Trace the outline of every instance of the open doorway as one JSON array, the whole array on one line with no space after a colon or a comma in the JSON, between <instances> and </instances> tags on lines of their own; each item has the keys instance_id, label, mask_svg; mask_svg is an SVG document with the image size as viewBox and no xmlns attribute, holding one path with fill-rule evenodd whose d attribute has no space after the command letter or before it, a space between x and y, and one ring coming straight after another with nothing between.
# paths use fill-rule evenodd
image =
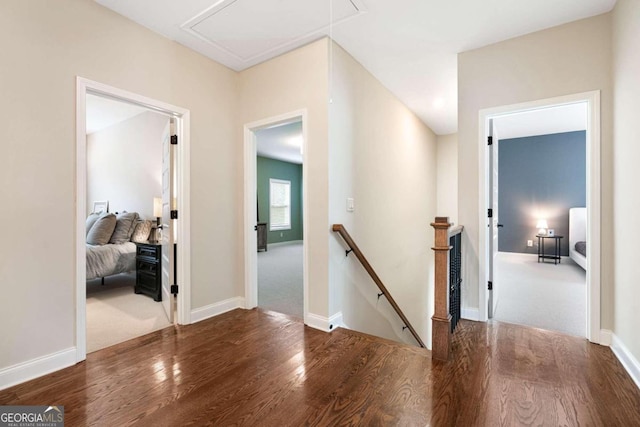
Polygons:
<instances>
[{"instance_id":1,"label":"open doorway","mask_svg":"<svg viewBox=\"0 0 640 427\"><path fill-rule=\"evenodd\" d=\"M569 214L575 210L586 211L586 147L587 105L585 101L571 104L548 107L491 118L490 177L493 232L490 244L493 261L490 266L492 289L489 293L489 317L501 321L561 332L576 336L586 337L586 270L573 260L572 243L576 238L577 221ZM582 221L582 236L586 232Z\"/></svg>"},{"instance_id":2,"label":"open doorway","mask_svg":"<svg viewBox=\"0 0 640 427\"><path fill-rule=\"evenodd\" d=\"M189 150L189 111L96 82L78 78L77 85L77 168L76 191L77 196L76 245L77 260L76 323L76 343L77 361L85 360L87 351L87 313L88 299L102 292L117 291L131 300L131 294L141 294L143 303L161 314L148 323L156 324L156 320L161 319L168 325L172 324L176 313L178 323L183 324L190 322L189 225L189 184L188 180ZM122 151L132 156L133 144L140 144L140 134L136 135L127 147L118 148L112 137L108 146L89 146L94 138L88 137L87 116L96 101L104 105L119 106L135 112L129 123L112 130L116 138L126 138L126 129L132 129L144 121L142 128L149 130L147 121L154 123L149 142L153 147L142 148L143 152L136 156L140 168L144 162L140 157L156 157L151 178L145 185L141 177L125 179L124 185L113 185L108 179L116 180L114 171L102 170L96 166L108 163L108 150L122 162ZM103 241L89 241L89 235L100 221L112 224L105 228ZM123 310L132 309L131 317L136 318L135 311L143 304L127 301L115 312L124 318ZM124 190L125 185L143 187L144 195ZM87 178L92 175L102 176L100 186ZM135 165L121 167L120 174L126 174ZM107 298L112 306L119 299L112 296ZM103 142L109 138L102 134L96 142ZM107 228L114 228L107 239ZM99 286L98 291L93 292L93 285ZM106 343L114 344L112 336ZM114 240L119 229L122 233ZM91 217L96 221L89 225Z\"/></svg>"},{"instance_id":3,"label":"open doorway","mask_svg":"<svg viewBox=\"0 0 640 427\"><path fill-rule=\"evenodd\" d=\"M246 308L259 307L306 319L308 311L308 283L306 223L308 201L306 196L307 170L304 166L307 157L306 142L306 111L302 110L262 120L245 125L245 274Z\"/></svg>"},{"instance_id":4,"label":"open doorway","mask_svg":"<svg viewBox=\"0 0 640 427\"><path fill-rule=\"evenodd\" d=\"M88 353L170 326L171 322L167 299L161 293L159 261L163 257L157 220L162 214L154 202L163 199L163 141L169 137L171 118L147 108L92 94L87 94L86 101L87 156L86 287L87 347Z\"/></svg>"},{"instance_id":5,"label":"open doorway","mask_svg":"<svg viewBox=\"0 0 640 427\"><path fill-rule=\"evenodd\" d=\"M481 229L479 250L480 272L479 281L485 286L479 286L480 320L486 320L492 311L500 310L502 291L499 271L496 283L493 283L499 245L498 240L500 225L504 225L500 219L498 203L493 193L499 191L493 183L498 176L494 177L492 163L497 163L500 159L494 158L494 152L488 142L495 129L498 133L497 139L502 138L499 127L494 129L497 118L548 108L583 103L586 107L586 207L586 239L588 243L586 253L586 300L584 318L586 326L586 337L593 342L600 343L600 150L600 98L599 91L591 92L489 109L480 111L480 135L482 144L479 168L480 207L482 214L480 218ZM544 228L546 233L551 227L537 221L545 218L537 218L533 226L535 234L539 234L535 227ZM535 235L532 239L536 244L538 239ZM497 210L497 215L493 217L493 209ZM562 236L568 240L570 236ZM535 257L537 263L537 247Z\"/></svg>"},{"instance_id":6,"label":"open doorway","mask_svg":"<svg viewBox=\"0 0 640 427\"><path fill-rule=\"evenodd\" d=\"M303 228L302 195L303 181L302 121L299 120L255 131L257 155L256 162L258 264L258 307L296 317L303 319Z\"/></svg>"}]
</instances>

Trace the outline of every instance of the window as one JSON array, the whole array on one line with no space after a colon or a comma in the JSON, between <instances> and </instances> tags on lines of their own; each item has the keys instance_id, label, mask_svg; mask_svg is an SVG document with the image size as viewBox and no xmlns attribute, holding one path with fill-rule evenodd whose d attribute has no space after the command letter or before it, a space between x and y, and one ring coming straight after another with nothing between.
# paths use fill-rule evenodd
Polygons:
<instances>
[{"instance_id":1,"label":"window","mask_svg":"<svg viewBox=\"0 0 640 427\"><path fill-rule=\"evenodd\" d=\"M286 230L291 229L290 196L291 182L287 181L275 179L270 179L270 231L277 230Z\"/></svg>"}]
</instances>

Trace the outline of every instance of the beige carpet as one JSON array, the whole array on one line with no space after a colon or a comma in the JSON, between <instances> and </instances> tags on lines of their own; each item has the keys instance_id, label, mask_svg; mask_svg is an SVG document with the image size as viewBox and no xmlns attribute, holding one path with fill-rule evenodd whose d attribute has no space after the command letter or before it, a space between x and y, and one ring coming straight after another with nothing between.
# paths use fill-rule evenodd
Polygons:
<instances>
[{"instance_id":1,"label":"beige carpet","mask_svg":"<svg viewBox=\"0 0 640 427\"><path fill-rule=\"evenodd\" d=\"M555 265L551 262L537 263L537 255L500 252L496 258L494 284L498 294L498 304L494 318L501 321L561 332L582 337L586 336L586 272L569 258L563 257L561 264Z\"/></svg>"},{"instance_id":2,"label":"beige carpet","mask_svg":"<svg viewBox=\"0 0 640 427\"><path fill-rule=\"evenodd\" d=\"M149 333L170 326L161 302L156 302L150 297L134 293L135 273L112 276L105 278L105 285L101 286L100 279L92 280L87 282L87 353L111 346Z\"/></svg>"},{"instance_id":3,"label":"beige carpet","mask_svg":"<svg viewBox=\"0 0 640 427\"><path fill-rule=\"evenodd\" d=\"M258 253L258 306L265 309L286 314L302 319L303 315L303 244L300 240L292 242L268 246L268 251Z\"/></svg>"}]
</instances>

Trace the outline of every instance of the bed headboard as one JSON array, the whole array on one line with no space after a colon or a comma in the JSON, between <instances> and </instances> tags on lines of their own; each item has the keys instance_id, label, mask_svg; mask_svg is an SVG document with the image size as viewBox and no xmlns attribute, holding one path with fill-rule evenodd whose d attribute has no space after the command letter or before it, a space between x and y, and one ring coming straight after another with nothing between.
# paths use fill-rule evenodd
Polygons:
<instances>
[{"instance_id":1,"label":"bed headboard","mask_svg":"<svg viewBox=\"0 0 640 427\"><path fill-rule=\"evenodd\" d=\"M576 242L583 241L587 241L586 237L587 213L585 207L578 207L574 208L570 208L569 215L569 242L570 248L574 248Z\"/></svg>"}]
</instances>

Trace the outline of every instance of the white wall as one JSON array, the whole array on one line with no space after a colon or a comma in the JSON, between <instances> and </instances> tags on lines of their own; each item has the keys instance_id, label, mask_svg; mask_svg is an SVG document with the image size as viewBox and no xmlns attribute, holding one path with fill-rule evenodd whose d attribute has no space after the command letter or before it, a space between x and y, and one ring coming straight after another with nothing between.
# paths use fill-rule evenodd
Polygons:
<instances>
[{"instance_id":1,"label":"white wall","mask_svg":"<svg viewBox=\"0 0 640 427\"><path fill-rule=\"evenodd\" d=\"M330 223L343 223L375 270L425 342L430 342L431 318L433 311L433 230L429 225L436 213L436 138L433 132L426 126L352 57L337 44L333 44L329 115L329 209ZM408 331L401 332L402 324L384 298L377 300L377 289L353 254L346 258L342 239L335 233L330 236L330 314L342 310L344 322L353 329L397 339L396 332L412 342ZM346 197L354 197L356 211L349 213L346 209ZM388 320L384 322L379 319L380 313Z\"/></svg>"},{"instance_id":2,"label":"white wall","mask_svg":"<svg viewBox=\"0 0 640 427\"><path fill-rule=\"evenodd\" d=\"M143 219L153 219L153 198L162 196L162 134L169 121L168 117L150 110L91 134L87 135L87 213L92 212L94 200L109 200L109 212L137 212Z\"/></svg>"},{"instance_id":3,"label":"white wall","mask_svg":"<svg viewBox=\"0 0 640 427\"><path fill-rule=\"evenodd\" d=\"M449 217L449 221L455 224L458 223L458 134L437 135L437 212L438 216L444 216Z\"/></svg>"},{"instance_id":4,"label":"white wall","mask_svg":"<svg viewBox=\"0 0 640 427\"><path fill-rule=\"evenodd\" d=\"M463 241L465 256L463 263L463 305L468 308L478 308L478 263L479 203L478 176L480 140L478 136L479 112L482 109L601 89L602 145L601 149L602 179L602 210L601 214L602 258L601 282L602 286L602 327L609 328L613 325L613 227L612 115L611 62L611 15L606 14L556 27L459 54L458 59L458 100L459 104L458 159L458 203L459 223L464 226Z\"/></svg>"},{"instance_id":5,"label":"white wall","mask_svg":"<svg viewBox=\"0 0 640 427\"><path fill-rule=\"evenodd\" d=\"M5 145L10 148L0 158L0 200L10 201L0 215L3 224L11 224L4 229L3 240L11 243L0 248L0 279L5 303L0 313L0 369L74 347L75 319L76 257L75 250L76 76L81 76L191 110L191 151L192 309L238 296L236 284L242 282L237 257L239 253L237 195L242 187L238 172L240 153L236 129L237 111L237 73L154 33L89 0L26 1L6 0L0 3L0 115L8 119L3 127Z\"/></svg>"},{"instance_id":6,"label":"white wall","mask_svg":"<svg viewBox=\"0 0 640 427\"><path fill-rule=\"evenodd\" d=\"M618 0L613 13L613 42L614 120L614 210L613 231L615 242L614 252L615 282L613 306L614 310L613 330L637 360L640 360L640 335L637 330L640 323L640 287L637 282L640 275L640 265L637 261L637 249L633 242L640 233L640 224L637 219L637 214L640 210L640 195L637 190L638 174L638 160L640 156L640 146L637 139L640 134L640 121L637 116L640 111L640 56L637 51L640 44L640 2L633 0Z\"/></svg>"},{"instance_id":7,"label":"white wall","mask_svg":"<svg viewBox=\"0 0 640 427\"><path fill-rule=\"evenodd\" d=\"M322 39L301 48L240 72L240 97L242 106L237 135L237 146L240 151L243 146L242 125L302 109L307 109L308 119L307 123L306 160L304 167L307 171L307 194L309 213L304 225L309 251L309 313L328 318L328 246L327 237L329 233L328 212L328 150L327 146L328 60L327 39ZM235 178L239 184L236 188L236 203L240 208L239 213L244 212L243 193L243 159L240 155L235 161L237 172ZM242 214L239 214L240 223L232 230L238 242L243 242L244 232L254 233L253 229L243 230ZM244 295L244 281L240 279L235 283L238 295ZM239 247L236 253L244 266L244 251Z\"/></svg>"}]
</instances>

